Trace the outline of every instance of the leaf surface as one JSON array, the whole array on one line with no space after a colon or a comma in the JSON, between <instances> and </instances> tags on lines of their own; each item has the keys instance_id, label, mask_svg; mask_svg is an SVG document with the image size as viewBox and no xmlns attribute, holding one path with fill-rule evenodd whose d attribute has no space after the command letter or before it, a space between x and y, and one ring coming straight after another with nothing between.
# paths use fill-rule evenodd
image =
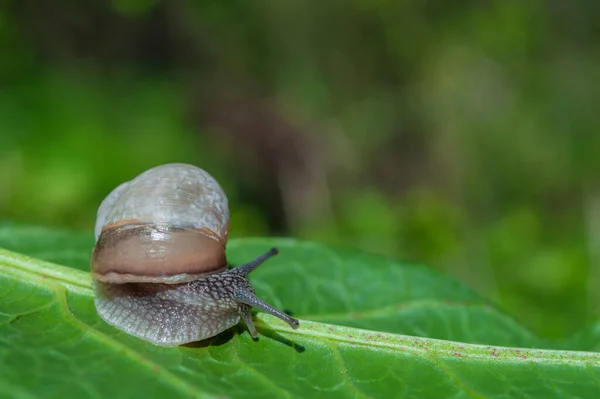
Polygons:
<instances>
[{"instance_id":1,"label":"leaf surface","mask_svg":"<svg viewBox=\"0 0 600 399\"><path fill-rule=\"evenodd\" d=\"M301 318L301 326L297 331L269 315L257 314L258 341L253 341L241 326L206 341L175 348L159 348L129 336L105 324L95 313L87 270L93 238L82 234L6 225L0 227L0 246L11 250L0 250L0 397L173 397L335 397L412 397L417 398L600 397L600 358L598 353L538 349L549 346L522 327L510 317L466 287L424 267L409 265L356 251L291 240L251 239L232 241L227 250L233 264L242 263L273 246L279 246L281 253L250 276L259 296ZM582 334L579 344L598 349L593 329ZM42 260L60 261L68 267Z\"/></svg>"}]
</instances>

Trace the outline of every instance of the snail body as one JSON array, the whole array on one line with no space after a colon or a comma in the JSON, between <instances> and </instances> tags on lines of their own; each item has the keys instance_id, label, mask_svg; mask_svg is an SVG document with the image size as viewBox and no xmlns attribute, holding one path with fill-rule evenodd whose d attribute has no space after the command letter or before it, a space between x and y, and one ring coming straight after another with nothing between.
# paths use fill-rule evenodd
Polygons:
<instances>
[{"instance_id":1,"label":"snail body","mask_svg":"<svg viewBox=\"0 0 600 399\"><path fill-rule=\"evenodd\" d=\"M274 249L239 267L229 269L225 252L229 227L229 209L226 195L215 179L205 171L192 165L168 164L153 168L114 189L99 206L95 229L96 244L92 252L91 267L95 297L94 303L99 316L108 323L127 333L160 346L174 346L209 338L239 323L240 319L245 322L253 339L259 336L252 322L251 308L256 307L285 321L293 328L298 328L299 322L257 297L247 277L260 264L278 252Z\"/></svg>"}]
</instances>

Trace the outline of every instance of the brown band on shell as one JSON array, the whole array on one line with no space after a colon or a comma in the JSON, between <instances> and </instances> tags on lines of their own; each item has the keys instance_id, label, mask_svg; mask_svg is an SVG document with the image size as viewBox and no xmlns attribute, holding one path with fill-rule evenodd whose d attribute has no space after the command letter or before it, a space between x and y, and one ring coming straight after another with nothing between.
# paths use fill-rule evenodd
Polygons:
<instances>
[{"instance_id":1,"label":"brown band on shell","mask_svg":"<svg viewBox=\"0 0 600 399\"><path fill-rule=\"evenodd\" d=\"M112 222L108 223L102 227L102 231L113 230L119 227L126 226L137 226L151 224L149 223L145 223L138 219L128 218L126 219L122 219Z\"/></svg>"},{"instance_id":2,"label":"brown band on shell","mask_svg":"<svg viewBox=\"0 0 600 399\"><path fill-rule=\"evenodd\" d=\"M91 268L94 277L101 281L113 283L146 282L160 282L174 284L189 281L224 270L227 265L224 245L215 239L216 234L202 229L179 227L160 224L137 224L133 225L112 225L102 231L92 255Z\"/></svg>"}]
</instances>

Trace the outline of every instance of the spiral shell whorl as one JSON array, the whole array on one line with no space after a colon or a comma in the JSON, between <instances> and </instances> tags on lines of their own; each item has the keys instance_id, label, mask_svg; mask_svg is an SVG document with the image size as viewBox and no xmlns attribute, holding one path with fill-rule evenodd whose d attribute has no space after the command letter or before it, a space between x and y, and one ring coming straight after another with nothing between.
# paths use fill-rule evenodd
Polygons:
<instances>
[{"instance_id":1,"label":"spiral shell whorl","mask_svg":"<svg viewBox=\"0 0 600 399\"><path fill-rule=\"evenodd\" d=\"M211 238L215 239L225 246L227 239L229 224L229 213L227 197L217 181L204 170L191 165L181 164L167 164L150 169L128 182L122 184L112 191L101 204L98 212L95 233L97 241L104 226L116 223L163 223L169 225L183 227L193 227L211 231L215 234Z\"/></svg>"}]
</instances>

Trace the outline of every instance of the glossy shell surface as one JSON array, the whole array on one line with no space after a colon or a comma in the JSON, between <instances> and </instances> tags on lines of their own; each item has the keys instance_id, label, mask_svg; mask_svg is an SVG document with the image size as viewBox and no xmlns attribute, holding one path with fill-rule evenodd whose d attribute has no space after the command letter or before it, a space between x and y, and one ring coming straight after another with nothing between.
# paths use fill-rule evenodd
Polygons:
<instances>
[{"instance_id":1,"label":"glossy shell surface","mask_svg":"<svg viewBox=\"0 0 600 399\"><path fill-rule=\"evenodd\" d=\"M96 244L92 257L91 268L95 278L108 283L155 282L176 283L195 280L200 276L220 271L226 267L225 250L229 226L229 213L227 197L219 185L206 171L191 165L179 164L168 164L153 168L114 189L100 205L95 228Z\"/></svg>"},{"instance_id":2,"label":"glossy shell surface","mask_svg":"<svg viewBox=\"0 0 600 399\"><path fill-rule=\"evenodd\" d=\"M149 223L203 229L207 229L214 233L214 238L223 244L226 244L229 225L229 211L227 198L217 181L204 170L191 165L181 164L167 164L150 169L131 180L120 185L109 194L99 207L95 229L96 241L107 225L115 225Z\"/></svg>"}]
</instances>

